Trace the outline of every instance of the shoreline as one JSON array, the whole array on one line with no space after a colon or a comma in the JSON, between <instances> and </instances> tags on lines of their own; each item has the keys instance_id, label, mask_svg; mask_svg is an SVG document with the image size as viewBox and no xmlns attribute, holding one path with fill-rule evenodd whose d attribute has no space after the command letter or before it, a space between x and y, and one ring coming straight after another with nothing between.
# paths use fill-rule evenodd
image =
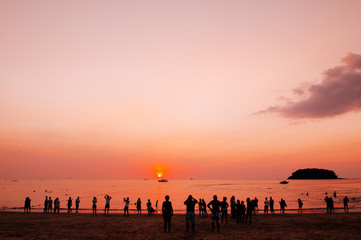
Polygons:
<instances>
[{"instance_id":1,"label":"shoreline","mask_svg":"<svg viewBox=\"0 0 361 240\"><path fill-rule=\"evenodd\" d=\"M326 213L326 208L303 208L302 211L304 213ZM16 207L10 208L2 207L4 208L0 208L0 212L24 212L24 207ZM92 209L90 208L79 208L79 213L90 214L92 214ZM115 214L119 214L123 213L123 208L110 208L110 213L114 212ZM287 209L286 207L285 212L287 214L299 214L297 209L291 208L293 209ZM360 213L361 213L361 207L352 207L354 208L349 208L349 212ZM42 208L37 208L31 208L32 213L44 213ZM336 212L337 213L344 213L344 208L340 207L336 207L334 208ZM174 213L179 214L185 214L187 210L183 209L185 210L174 210ZM137 213L137 209L129 209L129 213L135 214ZM60 208L60 212L63 213L67 213L67 208ZM102 206L101 208L97 208L97 212L101 212L105 210ZM263 209L260 208L256 213L259 214L263 214ZM280 214L280 209L275 209L275 214ZM143 214L147 212L147 209L142 209ZM154 209L159 212L161 211L161 207L157 209ZM72 208L72 213L75 213L75 208ZM198 214L198 210L196 209L195 213ZM230 209L229 207L228 212L230 215Z\"/></svg>"},{"instance_id":2,"label":"shoreline","mask_svg":"<svg viewBox=\"0 0 361 240\"><path fill-rule=\"evenodd\" d=\"M298 213L267 215L259 213L252 217L252 223L238 223L229 217L229 224L221 224L219 233L211 231L211 217L201 219L196 213L196 225L194 233L185 231L185 214L175 214L172 218L172 228L171 233L163 233L163 219L160 213L151 216L134 214L126 217L119 213L104 215L101 210L96 217L86 213L74 213L46 214L37 212L31 213L0 211L0 239L7 239L128 239L241 239L355 239L359 239L361 232L360 224L361 220L361 212L337 212L333 214L319 213Z\"/></svg>"}]
</instances>

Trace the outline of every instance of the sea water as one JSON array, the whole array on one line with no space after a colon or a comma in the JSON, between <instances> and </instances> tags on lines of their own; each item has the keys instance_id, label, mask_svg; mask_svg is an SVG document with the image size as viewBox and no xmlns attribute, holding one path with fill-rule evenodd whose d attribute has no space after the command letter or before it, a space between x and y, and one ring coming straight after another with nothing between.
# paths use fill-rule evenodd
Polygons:
<instances>
[{"instance_id":1,"label":"sea water","mask_svg":"<svg viewBox=\"0 0 361 240\"><path fill-rule=\"evenodd\" d=\"M51 196L53 200L58 197L61 203L61 208L66 208L66 204L69 197L73 198L73 209L75 200L79 195L80 201L80 209L84 212L90 212L93 197L98 198L98 210L103 209L105 204L104 196L108 193L112 198L110 204L111 212L120 212L124 207L124 198L130 197L130 210L136 209L135 203L139 197L142 202L143 210L148 199L151 200L153 208L156 209L156 201L158 201L158 210L160 210L165 196L169 195L175 211L180 213L185 211L184 202L190 194L199 201L199 198L205 199L206 203L212 200L213 195L217 195L219 200L226 196L228 202L231 196L245 202L247 197L254 199L256 196L259 201L259 208L262 209L265 197L272 197L275 201L275 208L279 209L279 202L282 197L286 202L288 211L295 211L298 207L297 201L300 197L304 203L303 208L307 211L325 211L325 199L326 194L334 199L335 208L343 208L342 200L346 195L350 200L349 207L359 212L361 208L361 179L314 180L289 180L289 184L280 184L278 180L175 180L171 179L167 182L158 182L158 180L81 180L68 179L64 180L0 180L0 210L20 210L24 205L25 198L30 197L33 210L42 211L45 196Z\"/></svg>"}]
</instances>

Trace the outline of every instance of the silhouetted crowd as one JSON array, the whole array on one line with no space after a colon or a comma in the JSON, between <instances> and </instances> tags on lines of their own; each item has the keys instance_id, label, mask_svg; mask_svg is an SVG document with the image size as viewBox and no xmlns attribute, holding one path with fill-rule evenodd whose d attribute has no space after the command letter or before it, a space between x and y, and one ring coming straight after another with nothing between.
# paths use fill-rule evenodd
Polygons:
<instances>
[{"instance_id":1,"label":"silhouetted crowd","mask_svg":"<svg viewBox=\"0 0 361 240\"><path fill-rule=\"evenodd\" d=\"M212 231L219 230L220 226L223 222L228 223L228 209L230 206L230 217L238 223L252 223L252 216L259 212L258 205L259 202L257 198L252 199L247 198L245 202L235 198L235 196L231 196L229 204L227 201L227 197L223 197L223 201L219 201L217 195L214 195L212 200L207 204L204 199L199 198L199 201L190 194L184 203L186 206L186 214L185 218L186 226L186 231L189 231L189 223L192 227L191 230L195 232L195 224L196 220L195 207L198 204L199 218L208 218L207 208L210 212L212 227ZM161 212L164 220L164 232L171 232L171 221L173 214L172 202L167 194L163 203ZM60 201L58 197L53 201L51 197L46 196L44 203L44 212L50 212L59 213L60 209ZM268 200L267 196L264 201L264 214L275 214L274 209L274 200L271 196ZM328 196L327 193L325 198L327 213L335 213L333 198ZM110 200L113 198L108 195L104 195L105 200L104 215L108 215L110 208ZM130 202L129 197L123 198L124 206L124 216L129 216L129 212ZM157 212L152 206L151 200L149 198L146 205L148 216L150 216ZM24 207L24 212L31 212L31 199L26 196ZM283 198L279 201L280 209L280 213L284 214L287 206L286 202ZM139 197L135 203L137 211L137 214L142 214L142 203ZM97 198L93 197L92 202L92 214L97 215ZM67 201L67 212L72 213L73 200L70 196ZM349 209L348 204L349 200L346 195L343 199L344 211L348 213ZM75 201L75 212L78 213L80 202L80 197L77 197ZM298 204L298 212L302 213L303 202L300 198L297 200ZM156 208L158 208L158 199L156 202ZM336 198L336 191L333 196Z\"/></svg>"}]
</instances>

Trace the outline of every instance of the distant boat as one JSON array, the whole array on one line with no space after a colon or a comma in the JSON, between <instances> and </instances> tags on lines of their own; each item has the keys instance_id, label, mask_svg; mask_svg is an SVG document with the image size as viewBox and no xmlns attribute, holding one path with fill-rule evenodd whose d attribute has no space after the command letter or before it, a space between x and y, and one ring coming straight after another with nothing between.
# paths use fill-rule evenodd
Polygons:
<instances>
[{"instance_id":1,"label":"distant boat","mask_svg":"<svg viewBox=\"0 0 361 240\"><path fill-rule=\"evenodd\" d=\"M168 180L166 179L160 179L157 181L162 182L168 182Z\"/></svg>"},{"instance_id":2,"label":"distant boat","mask_svg":"<svg viewBox=\"0 0 361 240\"><path fill-rule=\"evenodd\" d=\"M288 184L290 182L286 181L281 181L280 184Z\"/></svg>"}]
</instances>

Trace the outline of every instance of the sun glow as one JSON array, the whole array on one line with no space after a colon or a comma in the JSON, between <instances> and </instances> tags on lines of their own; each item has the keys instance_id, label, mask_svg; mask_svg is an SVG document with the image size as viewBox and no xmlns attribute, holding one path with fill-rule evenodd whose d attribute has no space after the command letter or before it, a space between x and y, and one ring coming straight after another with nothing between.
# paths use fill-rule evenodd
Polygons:
<instances>
[{"instance_id":1,"label":"sun glow","mask_svg":"<svg viewBox=\"0 0 361 240\"><path fill-rule=\"evenodd\" d=\"M161 179L159 178L163 178L166 174L166 167L165 167L162 165L155 165L152 167L154 172L155 177Z\"/></svg>"}]
</instances>

